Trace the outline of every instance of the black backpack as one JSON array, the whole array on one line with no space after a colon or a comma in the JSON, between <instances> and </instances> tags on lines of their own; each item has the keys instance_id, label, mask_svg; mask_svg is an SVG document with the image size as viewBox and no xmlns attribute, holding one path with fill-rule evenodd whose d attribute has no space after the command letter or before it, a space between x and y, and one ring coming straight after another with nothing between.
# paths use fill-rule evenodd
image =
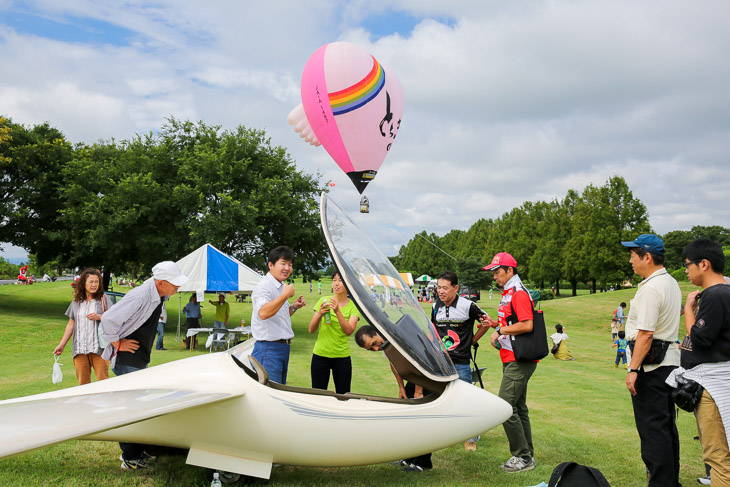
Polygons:
<instances>
[{"instance_id":1,"label":"black backpack","mask_svg":"<svg viewBox=\"0 0 730 487\"><path fill-rule=\"evenodd\" d=\"M609 483L600 471L594 468L578 464L574 462L564 462L557 466L554 470L549 480L548 487L610 487Z\"/></svg>"}]
</instances>

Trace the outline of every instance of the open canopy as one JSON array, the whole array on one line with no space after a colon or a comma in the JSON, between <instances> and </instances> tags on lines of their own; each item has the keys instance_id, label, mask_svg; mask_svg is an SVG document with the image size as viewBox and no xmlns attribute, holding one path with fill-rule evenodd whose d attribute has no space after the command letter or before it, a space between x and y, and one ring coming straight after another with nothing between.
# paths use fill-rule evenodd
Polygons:
<instances>
[{"instance_id":1,"label":"open canopy","mask_svg":"<svg viewBox=\"0 0 730 487\"><path fill-rule=\"evenodd\" d=\"M176 262L186 276L191 279L178 289L182 292L193 291L252 291L263 277L236 259L222 252L209 244L205 244Z\"/></svg>"},{"instance_id":2,"label":"open canopy","mask_svg":"<svg viewBox=\"0 0 730 487\"><path fill-rule=\"evenodd\" d=\"M457 377L455 369L441 342L434 326L407 284L385 255L379 250L366 233L356 226L343 210L323 193L320 210L323 230L333 259L353 299L365 318L378 329L380 333L392 346L385 349L386 354L396 367L403 378L412 379L402 372L409 372L396 364L388 349L393 348L422 376L435 383L441 383L453 380Z\"/></svg>"},{"instance_id":3,"label":"open canopy","mask_svg":"<svg viewBox=\"0 0 730 487\"><path fill-rule=\"evenodd\" d=\"M429 283L433 278L425 274L415 279L416 282L426 284L424 283Z\"/></svg>"}]
</instances>

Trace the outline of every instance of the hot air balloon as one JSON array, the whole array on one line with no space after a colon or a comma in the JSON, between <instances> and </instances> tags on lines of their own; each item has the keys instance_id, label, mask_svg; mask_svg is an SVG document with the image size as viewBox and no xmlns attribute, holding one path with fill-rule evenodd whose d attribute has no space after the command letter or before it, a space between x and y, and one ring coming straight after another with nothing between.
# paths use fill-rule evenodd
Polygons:
<instances>
[{"instance_id":1,"label":"hot air balloon","mask_svg":"<svg viewBox=\"0 0 730 487\"><path fill-rule=\"evenodd\" d=\"M392 70L378 62L372 55L352 44L344 42L336 42L322 46L309 59L304 68L301 85L302 103L290 112L287 120L306 141L315 146L323 145L332 158L348 175L360 194L376 174L392 145L399 129L404 105L402 88L398 79Z\"/></svg>"}]
</instances>

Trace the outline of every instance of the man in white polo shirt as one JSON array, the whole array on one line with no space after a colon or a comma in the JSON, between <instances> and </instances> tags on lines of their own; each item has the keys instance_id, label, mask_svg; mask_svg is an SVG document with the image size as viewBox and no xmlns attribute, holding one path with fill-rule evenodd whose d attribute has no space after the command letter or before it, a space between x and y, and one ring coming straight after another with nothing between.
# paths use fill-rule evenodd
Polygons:
<instances>
[{"instance_id":1,"label":"man in white polo shirt","mask_svg":"<svg viewBox=\"0 0 730 487\"><path fill-rule=\"evenodd\" d=\"M636 426L640 437L642 459L647 467L649 478L649 487L675 487L679 485L679 440L675 419L674 405L671 395L672 388L665 383L667 376L680 365L680 352L677 344L682 296L677 282L664 267L664 243L658 236L651 234L642 234L633 241L620 243L631 250L630 261L636 274L644 278L631 302L625 329L626 337L629 342L629 361L626 385L631 394Z\"/></svg>"},{"instance_id":2,"label":"man in white polo shirt","mask_svg":"<svg viewBox=\"0 0 730 487\"><path fill-rule=\"evenodd\" d=\"M252 293L253 310L251 320L251 329L253 337L256 341L252 355L266 369L270 380L282 384L286 384L291 340L294 335L290 316L307 304L305 298L300 295L290 306L288 299L295 295L295 289L293 285L284 283L291 274L293 269L293 252L287 246L280 246L271 251L268 258L269 273L261 280Z\"/></svg>"}]
</instances>

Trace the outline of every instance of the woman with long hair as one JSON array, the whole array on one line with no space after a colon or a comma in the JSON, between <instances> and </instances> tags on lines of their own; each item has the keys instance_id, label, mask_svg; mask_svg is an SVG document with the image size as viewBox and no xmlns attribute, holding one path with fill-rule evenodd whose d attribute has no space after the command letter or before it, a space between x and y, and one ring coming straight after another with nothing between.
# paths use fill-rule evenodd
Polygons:
<instances>
[{"instance_id":1,"label":"woman with long hair","mask_svg":"<svg viewBox=\"0 0 730 487\"><path fill-rule=\"evenodd\" d=\"M73 361L78 381L80 385L91 383L91 369L94 369L97 380L103 380L109 378L108 363L101 357L102 349L100 345L97 330L101 316L112 304L110 298L104 294L101 272L97 269L87 268L81 274L78 281L74 287L74 298L65 313L69 318L64 334L60 342L53 352L54 355L61 355L69 339L73 336Z\"/></svg>"},{"instance_id":2,"label":"woman with long hair","mask_svg":"<svg viewBox=\"0 0 730 487\"><path fill-rule=\"evenodd\" d=\"M314 314L309 324L309 332L313 334L319 330L318 336L313 351L311 370L312 388L327 390L331 371L335 386L335 390L339 395L350 391L352 372L349 343L347 337L353 333L359 319L357 308L347 295L347 291L339 273L335 272L332 277L332 286L334 295L321 298L314 307Z\"/></svg>"}]
</instances>

